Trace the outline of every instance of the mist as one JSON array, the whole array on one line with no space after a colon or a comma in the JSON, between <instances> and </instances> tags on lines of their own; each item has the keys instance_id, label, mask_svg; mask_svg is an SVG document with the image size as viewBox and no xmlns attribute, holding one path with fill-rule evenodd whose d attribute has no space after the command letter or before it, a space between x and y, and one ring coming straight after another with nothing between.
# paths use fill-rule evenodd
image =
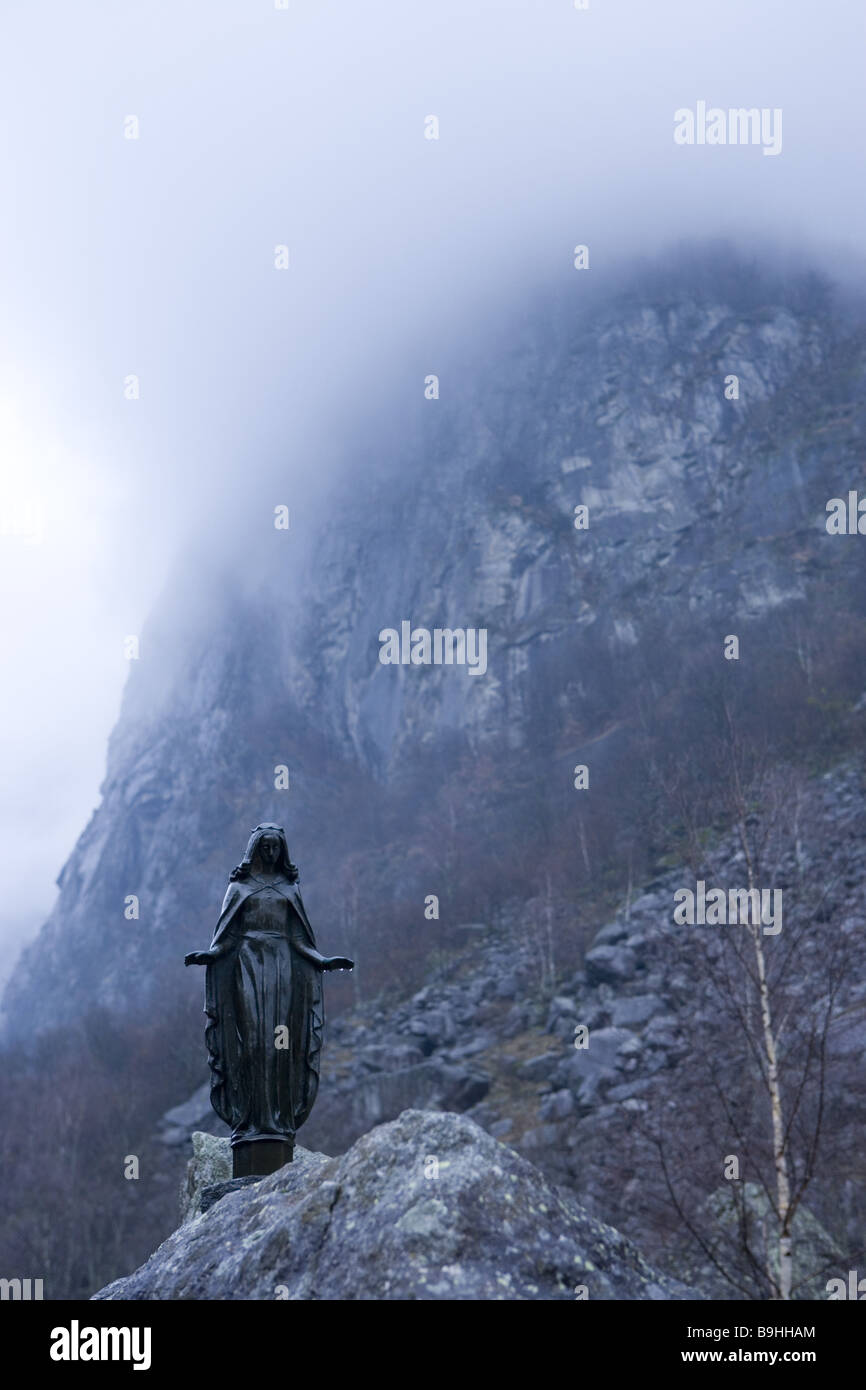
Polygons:
<instances>
[{"instance_id":1,"label":"mist","mask_svg":"<svg viewBox=\"0 0 866 1390\"><path fill-rule=\"evenodd\" d=\"M4 113L0 146L7 213L0 229L0 428L4 653L0 749L6 780L0 840L7 887L0 933L0 975L52 906L57 873L98 800L107 742L130 666L123 653L184 556L204 557L242 567L255 526L285 502L302 538L336 486L350 486L353 468L376 466L377 431L390 420L389 453L399 459L399 419L429 373L470 359L513 310L543 291L574 303L619 283L630 263L678 243L726 240L752 258L803 260L861 287L864 227L862 65L866 18L845 0L695 6L692 0L595 0L583 11L568 0L294 1L190 0L123 6L103 4L10 6L4 18L0 60ZM674 113L701 103L782 111L780 150L769 158L758 146L676 145ZM574 272L575 246L589 247L589 275ZM178 608L196 597L187 562Z\"/></svg>"}]
</instances>

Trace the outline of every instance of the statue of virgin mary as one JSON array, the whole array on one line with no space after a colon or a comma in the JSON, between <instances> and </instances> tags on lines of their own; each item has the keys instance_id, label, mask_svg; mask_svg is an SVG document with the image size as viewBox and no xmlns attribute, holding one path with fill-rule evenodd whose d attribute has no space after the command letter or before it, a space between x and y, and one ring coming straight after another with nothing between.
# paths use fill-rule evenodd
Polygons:
<instances>
[{"instance_id":1,"label":"statue of virgin mary","mask_svg":"<svg viewBox=\"0 0 866 1390\"><path fill-rule=\"evenodd\" d=\"M346 957L325 957L319 953L297 884L299 873L291 861L283 828L267 822L253 830L243 860L232 872L209 951L188 953L184 964L206 964L206 1037L211 1073L211 1105L223 1121L230 1126L234 1177L270 1172L291 1160L296 1132L307 1118L317 1095L324 1015L322 973L329 970L352 969L354 963Z\"/></svg>"}]
</instances>

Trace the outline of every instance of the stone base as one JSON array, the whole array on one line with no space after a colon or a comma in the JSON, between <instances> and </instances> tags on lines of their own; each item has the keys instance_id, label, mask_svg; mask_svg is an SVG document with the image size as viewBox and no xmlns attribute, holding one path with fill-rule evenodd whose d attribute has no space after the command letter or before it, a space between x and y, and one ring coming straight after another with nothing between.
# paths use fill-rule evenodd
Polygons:
<instances>
[{"instance_id":1,"label":"stone base","mask_svg":"<svg viewBox=\"0 0 866 1390\"><path fill-rule=\"evenodd\" d=\"M233 1178L269 1175L293 1160L293 1146L289 1141L264 1139L263 1140L245 1141L232 1146Z\"/></svg>"}]
</instances>

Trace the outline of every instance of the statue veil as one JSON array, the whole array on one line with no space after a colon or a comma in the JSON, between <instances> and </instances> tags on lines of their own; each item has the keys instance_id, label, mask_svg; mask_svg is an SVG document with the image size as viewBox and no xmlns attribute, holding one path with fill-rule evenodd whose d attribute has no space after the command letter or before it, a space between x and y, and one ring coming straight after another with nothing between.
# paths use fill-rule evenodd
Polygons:
<instances>
[{"instance_id":1,"label":"statue veil","mask_svg":"<svg viewBox=\"0 0 866 1390\"><path fill-rule=\"evenodd\" d=\"M250 874L252 865L257 853L260 840L266 834L278 836L280 843L280 851L277 861L277 869L291 883L297 882L299 875L298 869L291 861L287 844L285 830L280 826L273 823L262 823L252 830L242 861L231 871L230 881L245 880Z\"/></svg>"}]
</instances>

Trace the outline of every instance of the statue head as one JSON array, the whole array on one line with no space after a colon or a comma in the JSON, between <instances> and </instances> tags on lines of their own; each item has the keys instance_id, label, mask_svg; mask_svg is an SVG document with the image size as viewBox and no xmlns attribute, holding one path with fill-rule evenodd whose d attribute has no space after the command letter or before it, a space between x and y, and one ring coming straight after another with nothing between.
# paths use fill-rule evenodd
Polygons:
<instances>
[{"instance_id":1,"label":"statue head","mask_svg":"<svg viewBox=\"0 0 866 1390\"><path fill-rule=\"evenodd\" d=\"M251 872L279 873L292 883L296 882L299 876L297 867L291 862L284 829L274 823L264 823L259 825L252 831L242 861L232 872L230 876L232 880L247 878Z\"/></svg>"}]
</instances>

